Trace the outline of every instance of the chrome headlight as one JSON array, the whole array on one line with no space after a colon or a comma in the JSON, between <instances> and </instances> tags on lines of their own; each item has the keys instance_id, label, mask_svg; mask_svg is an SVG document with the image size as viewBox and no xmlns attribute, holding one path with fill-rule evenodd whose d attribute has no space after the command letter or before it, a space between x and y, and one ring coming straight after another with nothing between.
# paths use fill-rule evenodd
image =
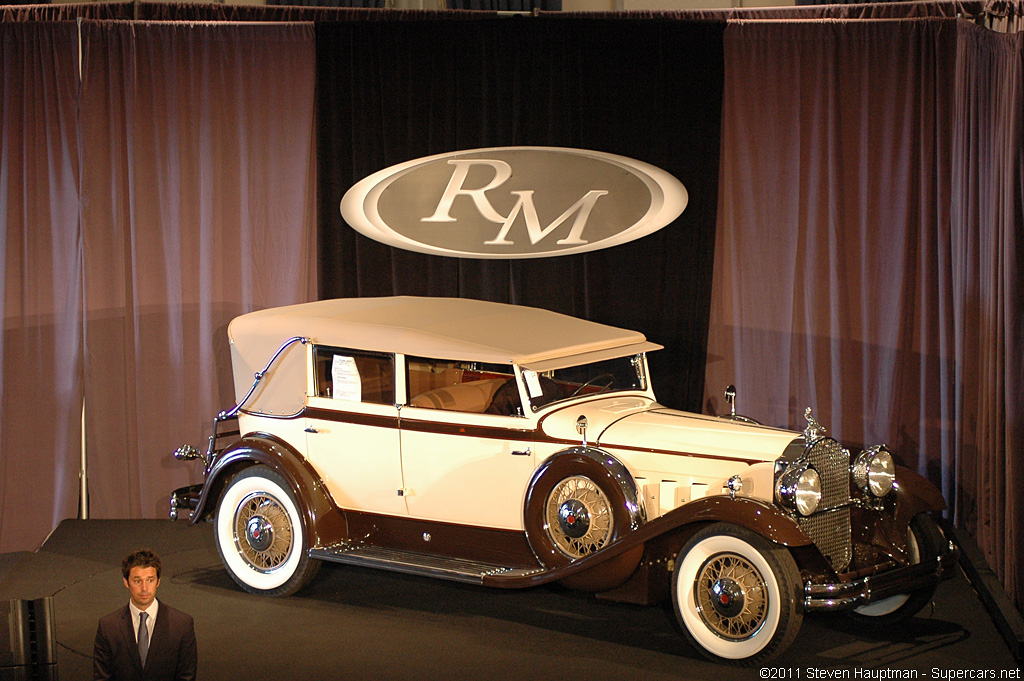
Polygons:
<instances>
[{"instance_id":1,"label":"chrome headlight","mask_svg":"<svg viewBox=\"0 0 1024 681\"><path fill-rule=\"evenodd\" d=\"M792 467L779 477L776 484L776 497L779 503L787 508L804 516L808 516L815 512L821 500L821 483L819 475L814 469L803 464Z\"/></svg>"},{"instance_id":2,"label":"chrome headlight","mask_svg":"<svg viewBox=\"0 0 1024 681\"><path fill-rule=\"evenodd\" d=\"M856 458L851 468L851 474L856 485L864 492L876 497L883 497L892 490L895 470L895 463L890 453L881 446L876 446L861 452Z\"/></svg>"}]
</instances>

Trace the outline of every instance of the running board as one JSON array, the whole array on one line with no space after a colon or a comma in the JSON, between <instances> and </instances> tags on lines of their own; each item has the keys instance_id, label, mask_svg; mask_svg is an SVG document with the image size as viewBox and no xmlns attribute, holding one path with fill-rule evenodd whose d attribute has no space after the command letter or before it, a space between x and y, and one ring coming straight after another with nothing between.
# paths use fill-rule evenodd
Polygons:
<instances>
[{"instance_id":1,"label":"running board","mask_svg":"<svg viewBox=\"0 0 1024 681\"><path fill-rule=\"evenodd\" d=\"M309 554L311 558L332 562L387 570L407 574L425 576L470 584L483 585L486 578L516 579L529 577L544 572L542 567L517 568L462 559L442 557L372 545L342 543L327 547L310 549Z\"/></svg>"}]
</instances>

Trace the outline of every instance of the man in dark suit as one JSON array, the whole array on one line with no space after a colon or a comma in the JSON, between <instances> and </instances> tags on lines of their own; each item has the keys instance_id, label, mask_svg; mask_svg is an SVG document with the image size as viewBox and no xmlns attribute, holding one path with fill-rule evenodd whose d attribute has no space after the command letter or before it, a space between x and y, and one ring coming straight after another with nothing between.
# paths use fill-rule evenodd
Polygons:
<instances>
[{"instance_id":1,"label":"man in dark suit","mask_svg":"<svg viewBox=\"0 0 1024 681\"><path fill-rule=\"evenodd\" d=\"M156 591L160 582L160 558L149 550L139 550L128 555L122 562L123 579L130 596L129 604L102 618L99 622L94 645L94 679L122 681L192 681L196 678L197 650L192 617L156 600Z\"/></svg>"}]
</instances>

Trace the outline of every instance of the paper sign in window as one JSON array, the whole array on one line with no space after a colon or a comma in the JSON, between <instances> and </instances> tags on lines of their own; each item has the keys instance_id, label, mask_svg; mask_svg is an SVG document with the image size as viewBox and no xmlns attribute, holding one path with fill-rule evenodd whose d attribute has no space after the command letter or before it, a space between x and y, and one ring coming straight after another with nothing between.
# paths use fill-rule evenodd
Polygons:
<instances>
[{"instance_id":1,"label":"paper sign in window","mask_svg":"<svg viewBox=\"0 0 1024 681\"><path fill-rule=\"evenodd\" d=\"M362 392L360 375L354 357L334 355L332 363L333 398L360 401Z\"/></svg>"},{"instance_id":2,"label":"paper sign in window","mask_svg":"<svg viewBox=\"0 0 1024 681\"><path fill-rule=\"evenodd\" d=\"M537 372L530 370L524 370L523 374L527 385L529 397L534 398L543 397L543 390L541 386Z\"/></svg>"}]
</instances>

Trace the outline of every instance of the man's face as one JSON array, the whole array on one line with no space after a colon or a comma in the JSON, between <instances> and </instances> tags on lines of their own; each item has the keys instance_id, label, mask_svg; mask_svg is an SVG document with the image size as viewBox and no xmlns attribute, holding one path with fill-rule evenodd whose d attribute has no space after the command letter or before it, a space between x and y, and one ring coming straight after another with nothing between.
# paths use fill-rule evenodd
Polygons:
<instances>
[{"instance_id":1,"label":"man's face","mask_svg":"<svg viewBox=\"0 0 1024 681\"><path fill-rule=\"evenodd\" d=\"M155 567L140 567L136 566L130 569L128 578L124 580L125 586L129 590L131 601L141 610L146 610L154 601L160 581Z\"/></svg>"}]
</instances>

